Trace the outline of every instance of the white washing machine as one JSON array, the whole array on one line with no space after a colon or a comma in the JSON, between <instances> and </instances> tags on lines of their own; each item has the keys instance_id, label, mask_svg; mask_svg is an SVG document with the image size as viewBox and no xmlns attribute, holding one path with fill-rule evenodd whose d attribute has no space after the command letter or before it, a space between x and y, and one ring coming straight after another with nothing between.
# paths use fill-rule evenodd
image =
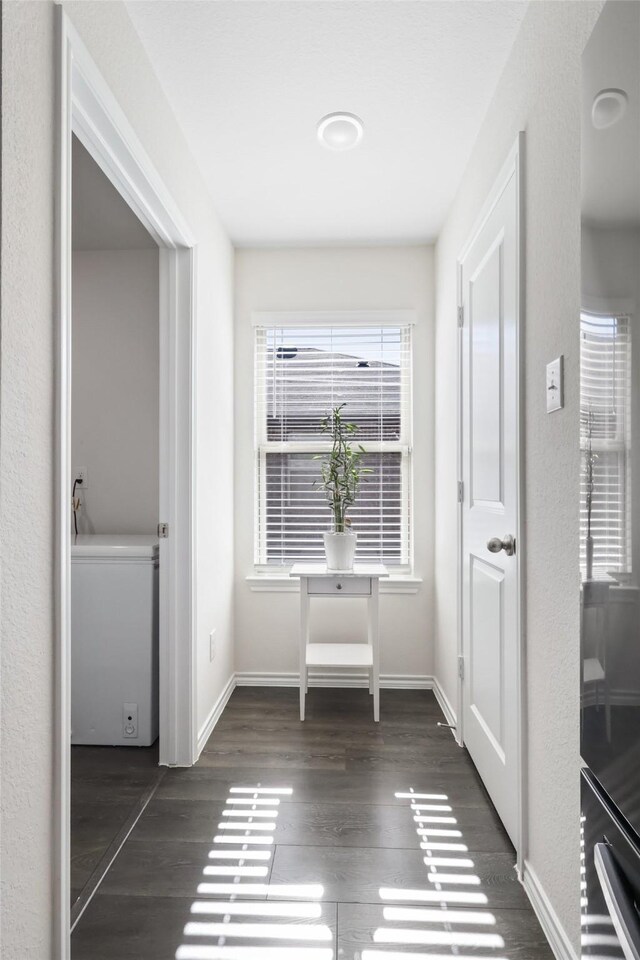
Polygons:
<instances>
[{"instance_id":1,"label":"white washing machine","mask_svg":"<svg viewBox=\"0 0 640 960\"><path fill-rule=\"evenodd\" d=\"M158 539L154 536L80 535L71 539L71 624L72 646L71 692L72 708L72 744L148 746L158 737Z\"/></svg>"}]
</instances>

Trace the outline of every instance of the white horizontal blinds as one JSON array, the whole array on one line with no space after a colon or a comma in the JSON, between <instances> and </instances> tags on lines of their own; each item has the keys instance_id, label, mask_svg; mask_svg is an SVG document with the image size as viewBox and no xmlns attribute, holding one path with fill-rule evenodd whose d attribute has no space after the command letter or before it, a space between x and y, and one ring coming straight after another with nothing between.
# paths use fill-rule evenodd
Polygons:
<instances>
[{"instance_id":1,"label":"white horizontal blinds","mask_svg":"<svg viewBox=\"0 0 640 960\"><path fill-rule=\"evenodd\" d=\"M343 325L305 325L256 329L256 411L258 494L256 563L282 566L300 560L322 560L324 553L322 533L330 528L330 514L323 492L317 487L321 465L315 457L330 449L330 441L320 431L321 422L337 404L344 404L344 417L358 426L357 440L365 447L364 465L371 471L361 485L358 500L349 513L358 538L357 558L383 561L394 566L409 563L409 456L410 326Z\"/></svg>"},{"instance_id":2,"label":"white horizontal blinds","mask_svg":"<svg viewBox=\"0 0 640 960\"><path fill-rule=\"evenodd\" d=\"M631 403L630 394L630 374L631 352L630 325L627 317L581 313L580 385L581 448L583 455L580 496L580 560L582 568L586 568L586 539L588 534L586 457L590 439L595 458L591 518L591 535L594 540L594 573L625 571L630 569L631 542L630 533L630 459L629 455Z\"/></svg>"},{"instance_id":3,"label":"white horizontal blinds","mask_svg":"<svg viewBox=\"0 0 640 960\"><path fill-rule=\"evenodd\" d=\"M301 560L320 560L325 556L322 534L330 528L330 516L324 495L313 483L320 478L320 466L312 453L296 454L271 453L267 449L263 453L264 489L261 497L263 513L259 521L264 527L265 553L259 562L282 565ZM363 464L372 470L361 486L357 502L348 513L358 537L357 559L379 560L393 565L407 563L403 551L405 536L404 526L402 453L368 453Z\"/></svg>"},{"instance_id":4,"label":"white horizontal blinds","mask_svg":"<svg viewBox=\"0 0 640 960\"><path fill-rule=\"evenodd\" d=\"M409 371L408 357L409 345L408 329L383 327L327 328L313 326L297 328L271 328L263 331L257 357L257 387L264 400L265 440L285 442L321 438L319 427L322 419L337 403L346 403L345 414L359 426L358 438L376 441L401 441L401 392Z\"/></svg>"}]
</instances>

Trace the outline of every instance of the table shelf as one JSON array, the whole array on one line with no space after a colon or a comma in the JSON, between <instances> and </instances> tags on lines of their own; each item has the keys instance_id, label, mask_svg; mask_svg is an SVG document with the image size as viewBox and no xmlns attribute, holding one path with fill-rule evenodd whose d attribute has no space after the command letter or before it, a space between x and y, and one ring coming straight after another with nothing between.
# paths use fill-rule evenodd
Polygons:
<instances>
[{"instance_id":1,"label":"table shelf","mask_svg":"<svg viewBox=\"0 0 640 960\"><path fill-rule=\"evenodd\" d=\"M368 643L338 643L328 642L326 643L309 643L306 648L306 666L321 667L365 667L370 668L373 664L373 649Z\"/></svg>"}]
</instances>

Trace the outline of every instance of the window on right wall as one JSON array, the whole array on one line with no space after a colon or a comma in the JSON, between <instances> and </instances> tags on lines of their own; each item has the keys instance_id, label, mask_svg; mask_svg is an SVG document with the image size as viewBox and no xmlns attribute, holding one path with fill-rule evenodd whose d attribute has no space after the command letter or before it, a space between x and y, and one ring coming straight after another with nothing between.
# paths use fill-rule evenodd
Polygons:
<instances>
[{"instance_id":1,"label":"window on right wall","mask_svg":"<svg viewBox=\"0 0 640 960\"><path fill-rule=\"evenodd\" d=\"M580 321L580 440L583 463L580 493L580 562L583 573L586 569L586 544L589 531L593 540L593 577L631 571L631 546L630 523L631 518L630 445L631 395L630 386L631 342L630 324L627 316L596 314L582 311ZM592 466L590 528L588 518L589 492L589 458Z\"/></svg>"}]
</instances>

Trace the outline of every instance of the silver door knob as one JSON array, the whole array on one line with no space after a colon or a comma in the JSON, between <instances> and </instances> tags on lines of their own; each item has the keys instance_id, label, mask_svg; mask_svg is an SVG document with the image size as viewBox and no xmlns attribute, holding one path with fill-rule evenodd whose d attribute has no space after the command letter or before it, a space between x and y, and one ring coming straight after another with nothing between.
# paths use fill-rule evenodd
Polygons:
<instances>
[{"instance_id":1,"label":"silver door knob","mask_svg":"<svg viewBox=\"0 0 640 960\"><path fill-rule=\"evenodd\" d=\"M493 553L498 553L503 550L507 556L511 556L515 554L516 546L515 538L512 535L508 534L502 539L495 537L490 539L487 543L487 549Z\"/></svg>"}]
</instances>

